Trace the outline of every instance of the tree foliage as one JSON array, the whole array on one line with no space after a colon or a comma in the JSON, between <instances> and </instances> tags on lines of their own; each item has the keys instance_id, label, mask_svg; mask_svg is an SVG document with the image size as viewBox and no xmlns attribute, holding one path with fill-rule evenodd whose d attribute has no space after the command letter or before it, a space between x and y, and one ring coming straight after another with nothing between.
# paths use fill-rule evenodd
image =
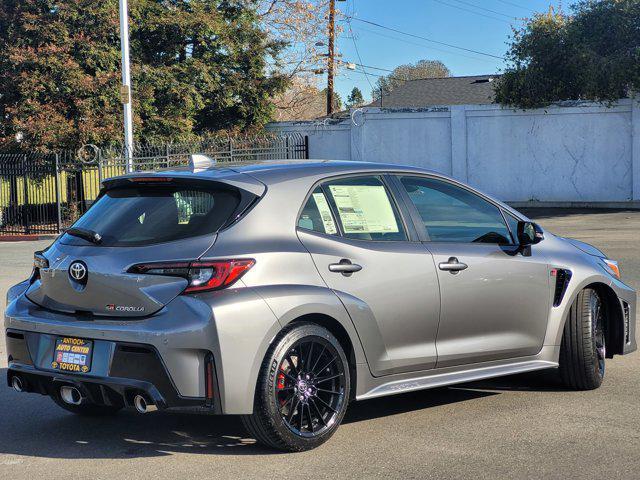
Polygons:
<instances>
[{"instance_id":1,"label":"tree foliage","mask_svg":"<svg viewBox=\"0 0 640 480\"><path fill-rule=\"evenodd\" d=\"M337 91L334 91L333 98L333 112L337 112L343 109L344 104L342 99L340 95ZM323 114L326 115L327 93L327 88L321 89L321 96L324 100L325 104L325 110Z\"/></svg>"},{"instance_id":2,"label":"tree foliage","mask_svg":"<svg viewBox=\"0 0 640 480\"><path fill-rule=\"evenodd\" d=\"M291 78L295 77L300 78L313 76L312 70L318 67L321 53L326 53L327 31L328 26L327 17L329 6L329 0L257 0L259 18L264 30L272 40L286 45L286 49L280 54L279 64L283 72Z\"/></svg>"},{"instance_id":3,"label":"tree foliage","mask_svg":"<svg viewBox=\"0 0 640 480\"><path fill-rule=\"evenodd\" d=\"M601 0L597 1L582 1L574 6L572 15L566 15L561 12L536 15L522 29L515 32L508 56L510 65L496 86L496 98L498 102L523 108L541 107L557 101L582 99L609 103L626 96L633 90L640 90L640 0Z\"/></svg>"},{"instance_id":4,"label":"tree foliage","mask_svg":"<svg viewBox=\"0 0 640 480\"><path fill-rule=\"evenodd\" d=\"M132 0L130 8L131 48L134 130L138 140L184 140L200 135L221 130L247 130L260 126L270 119L272 108L271 97L285 89L286 77L275 72L282 43L272 39L262 30L256 2L247 0ZM0 149L14 149L16 134L23 136L22 147L39 149L74 148L85 143L102 143L121 139L122 111L119 97L120 65L118 0L3 0L0 11Z\"/></svg>"},{"instance_id":5,"label":"tree foliage","mask_svg":"<svg viewBox=\"0 0 640 480\"><path fill-rule=\"evenodd\" d=\"M351 108L359 106L364 103L364 99L363 95L361 91L358 87L354 87L349 95L347 99L347 106Z\"/></svg>"},{"instance_id":6,"label":"tree foliage","mask_svg":"<svg viewBox=\"0 0 640 480\"><path fill-rule=\"evenodd\" d=\"M401 85L406 81L427 78L437 78L448 77L452 74L446 65L440 61L423 59L413 64L405 64L397 67L388 75L378 78L375 89L372 93L373 99L379 99L381 94L385 95L389 94L392 90Z\"/></svg>"},{"instance_id":7,"label":"tree foliage","mask_svg":"<svg viewBox=\"0 0 640 480\"><path fill-rule=\"evenodd\" d=\"M274 98L274 102L276 109L273 119L275 121L285 121L308 120L324 116L326 113L326 90L324 95L317 86L316 82L304 77L295 76L291 81L289 86L286 91Z\"/></svg>"}]
</instances>

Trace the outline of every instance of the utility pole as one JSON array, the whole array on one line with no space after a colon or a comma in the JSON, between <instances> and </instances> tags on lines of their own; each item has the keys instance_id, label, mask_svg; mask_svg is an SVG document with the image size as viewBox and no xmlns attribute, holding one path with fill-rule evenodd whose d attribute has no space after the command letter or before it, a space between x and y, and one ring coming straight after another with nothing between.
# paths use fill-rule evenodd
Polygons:
<instances>
[{"instance_id":1,"label":"utility pole","mask_svg":"<svg viewBox=\"0 0 640 480\"><path fill-rule=\"evenodd\" d=\"M327 60L328 58L327 77L327 115L332 115L334 103L334 73L335 63L335 0L330 0L329 9L329 24L328 28L329 32L328 53Z\"/></svg>"},{"instance_id":2,"label":"utility pole","mask_svg":"<svg viewBox=\"0 0 640 480\"><path fill-rule=\"evenodd\" d=\"M131 93L130 59L129 56L129 36L128 13L128 0L119 0L120 26L121 47L122 61L122 74L121 101L123 105L124 121L124 128L126 171L130 173L133 169L133 163L132 159L133 151L133 129L132 116Z\"/></svg>"}]
</instances>

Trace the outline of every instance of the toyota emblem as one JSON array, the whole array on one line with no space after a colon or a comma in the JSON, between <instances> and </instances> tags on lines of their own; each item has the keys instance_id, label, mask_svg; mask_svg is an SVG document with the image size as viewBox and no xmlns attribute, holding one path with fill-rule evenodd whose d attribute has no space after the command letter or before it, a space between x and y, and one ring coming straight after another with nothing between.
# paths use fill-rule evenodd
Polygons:
<instances>
[{"instance_id":1,"label":"toyota emblem","mask_svg":"<svg viewBox=\"0 0 640 480\"><path fill-rule=\"evenodd\" d=\"M69 274L72 280L81 283L86 283L87 277L87 267L83 262L77 261L71 264L69 268Z\"/></svg>"}]
</instances>

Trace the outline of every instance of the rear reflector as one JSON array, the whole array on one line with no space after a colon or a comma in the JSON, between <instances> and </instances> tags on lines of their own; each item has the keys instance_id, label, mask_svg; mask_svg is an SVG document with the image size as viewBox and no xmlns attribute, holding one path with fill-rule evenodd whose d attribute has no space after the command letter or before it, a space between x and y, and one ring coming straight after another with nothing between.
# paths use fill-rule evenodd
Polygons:
<instances>
[{"instance_id":1,"label":"rear reflector","mask_svg":"<svg viewBox=\"0 0 640 480\"><path fill-rule=\"evenodd\" d=\"M205 388L206 402L207 406L214 406L214 380L215 379L214 372L214 361L212 353L208 353L205 358Z\"/></svg>"}]
</instances>

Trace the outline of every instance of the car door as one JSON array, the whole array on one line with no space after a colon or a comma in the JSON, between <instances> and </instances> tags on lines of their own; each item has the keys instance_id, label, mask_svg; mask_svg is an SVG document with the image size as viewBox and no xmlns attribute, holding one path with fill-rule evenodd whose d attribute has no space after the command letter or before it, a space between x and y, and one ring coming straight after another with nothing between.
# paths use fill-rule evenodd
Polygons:
<instances>
[{"instance_id":1,"label":"car door","mask_svg":"<svg viewBox=\"0 0 640 480\"><path fill-rule=\"evenodd\" d=\"M398 186L406 195L405 200L415 208L413 215L425 240L425 246L433 255L439 280L441 297L441 316L436 343L438 354L437 366L442 367L533 355L540 351L545 335L550 305L550 271L545 257L535 245L524 251L518 246L508 224L517 225L517 219L487 199L460 185L434 177L398 175Z\"/></svg>"},{"instance_id":2,"label":"car door","mask_svg":"<svg viewBox=\"0 0 640 480\"><path fill-rule=\"evenodd\" d=\"M383 177L376 175L362 175L327 180L312 191L302 210L298 225L298 237L310 253L321 276L342 301L356 326L372 373L377 376L433 368L436 362L435 342L440 304L437 276L432 256L420 243L415 233L409 229Z\"/></svg>"}]
</instances>

